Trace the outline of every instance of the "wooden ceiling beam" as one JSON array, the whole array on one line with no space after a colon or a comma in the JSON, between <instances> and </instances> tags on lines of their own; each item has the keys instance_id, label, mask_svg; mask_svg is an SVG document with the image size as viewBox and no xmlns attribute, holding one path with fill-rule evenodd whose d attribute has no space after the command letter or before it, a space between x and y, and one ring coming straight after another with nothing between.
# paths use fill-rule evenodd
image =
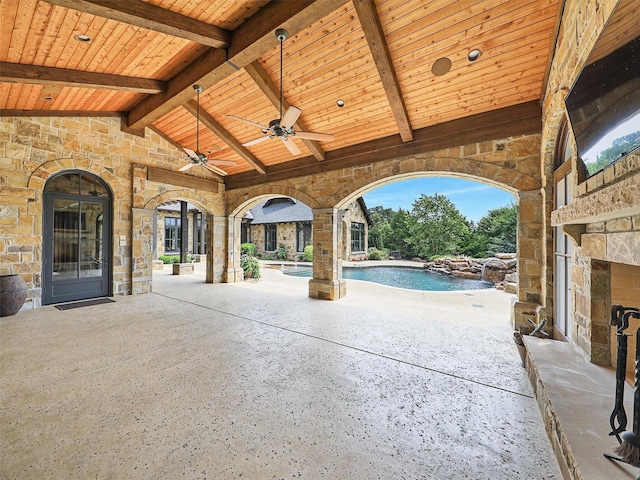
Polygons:
<instances>
[{"instance_id":1,"label":"wooden ceiling beam","mask_svg":"<svg viewBox=\"0 0 640 480\"><path fill-rule=\"evenodd\" d=\"M167 91L160 94L149 96L143 100L130 111L127 124L133 128L142 128L189 101L194 95L192 85L199 84L206 90L265 54L279 43L274 33L276 28L284 28L293 36L310 25L326 16L347 2L349 0L299 0L270 2L232 32L231 44L226 51L215 49L210 49L189 65L168 82Z\"/></svg>"},{"instance_id":2,"label":"wooden ceiling beam","mask_svg":"<svg viewBox=\"0 0 640 480\"><path fill-rule=\"evenodd\" d=\"M263 175L267 172L266 166L237 140L220 124L210 115L207 112L200 109L200 121L239 155L257 171ZM197 115L197 103L191 100L183 106L188 112L195 116Z\"/></svg>"},{"instance_id":3,"label":"wooden ceiling beam","mask_svg":"<svg viewBox=\"0 0 640 480\"><path fill-rule=\"evenodd\" d=\"M279 90L270 78L267 73L257 60L245 66L245 70L268 99L278 110L280 107L280 94ZM318 142L304 139L301 140L319 162L325 160L325 152L320 146ZM300 118L293 125L295 131L307 131L307 128ZM282 110L284 112L291 106L283 96L282 101Z\"/></svg>"},{"instance_id":4,"label":"wooden ceiling beam","mask_svg":"<svg viewBox=\"0 0 640 480\"><path fill-rule=\"evenodd\" d=\"M82 71L13 63L0 62L0 81L14 83L51 85L67 87L102 89L125 91L150 94L156 94L162 92L166 89L166 83L159 80L133 77Z\"/></svg>"},{"instance_id":5,"label":"wooden ceiling beam","mask_svg":"<svg viewBox=\"0 0 640 480\"><path fill-rule=\"evenodd\" d=\"M140 1L104 0L46 0L48 3L143 28L159 32L176 37L182 38L215 48L225 48L229 46L231 35L229 31L218 27L149 3Z\"/></svg>"},{"instance_id":6,"label":"wooden ceiling beam","mask_svg":"<svg viewBox=\"0 0 640 480\"><path fill-rule=\"evenodd\" d=\"M391 58L389 50L376 8L373 0L353 0L353 3L376 65L401 137L404 142L409 142L414 138L409 118L400 87Z\"/></svg>"},{"instance_id":7,"label":"wooden ceiling beam","mask_svg":"<svg viewBox=\"0 0 640 480\"><path fill-rule=\"evenodd\" d=\"M31 110L9 109L0 109L0 116L7 117L87 117L125 117L128 112L122 111L118 111L72 110Z\"/></svg>"},{"instance_id":8,"label":"wooden ceiling beam","mask_svg":"<svg viewBox=\"0 0 640 480\"><path fill-rule=\"evenodd\" d=\"M352 167L368 165L376 162L480 142L507 138L513 136L540 133L542 128L542 112L538 101L533 101L459 119L416 130L414 142L405 143L396 135L378 139L328 152L326 161L319 163L309 157L298 159L294 165L288 162L271 166L267 176L259 176L252 172L244 172L225 177L225 187L227 191L261 184L268 182L278 181Z\"/></svg>"}]
</instances>

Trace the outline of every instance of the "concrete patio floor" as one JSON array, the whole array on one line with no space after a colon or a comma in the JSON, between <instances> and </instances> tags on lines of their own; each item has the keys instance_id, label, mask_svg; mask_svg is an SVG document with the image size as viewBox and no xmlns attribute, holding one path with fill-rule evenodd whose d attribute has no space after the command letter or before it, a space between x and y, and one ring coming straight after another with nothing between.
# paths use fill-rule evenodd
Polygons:
<instances>
[{"instance_id":1,"label":"concrete patio floor","mask_svg":"<svg viewBox=\"0 0 640 480\"><path fill-rule=\"evenodd\" d=\"M333 303L308 298L308 279L283 276L278 270L263 269L263 280L238 284L205 284L201 264L194 275L172 276L169 269L154 272L153 294L115 298L115 303L61 311L49 306L0 319L1 359L0 478L231 479L553 479L561 478L528 380L515 347L509 322L511 295L494 290L451 292L413 292L349 280L347 297Z\"/></svg>"}]
</instances>

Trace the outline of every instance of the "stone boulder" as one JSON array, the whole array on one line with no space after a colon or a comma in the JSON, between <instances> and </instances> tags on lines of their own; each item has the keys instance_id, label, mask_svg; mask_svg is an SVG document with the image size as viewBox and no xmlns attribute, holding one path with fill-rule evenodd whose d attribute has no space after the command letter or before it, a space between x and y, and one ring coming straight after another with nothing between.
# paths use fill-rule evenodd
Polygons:
<instances>
[{"instance_id":1,"label":"stone boulder","mask_svg":"<svg viewBox=\"0 0 640 480\"><path fill-rule=\"evenodd\" d=\"M506 262L498 258L494 257L486 260L483 266L481 279L496 284L503 282L505 276L508 272L508 268Z\"/></svg>"}]
</instances>

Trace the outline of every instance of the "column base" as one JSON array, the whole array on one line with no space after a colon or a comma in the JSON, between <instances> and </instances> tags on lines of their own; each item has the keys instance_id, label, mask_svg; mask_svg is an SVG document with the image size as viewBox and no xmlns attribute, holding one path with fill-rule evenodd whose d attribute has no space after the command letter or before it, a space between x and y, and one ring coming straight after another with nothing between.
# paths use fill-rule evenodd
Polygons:
<instances>
[{"instance_id":1,"label":"column base","mask_svg":"<svg viewBox=\"0 0 640 480\"><path fill-rule=\"evenodd\" d=\"M309 297L314 298L328 300L336 300L345 296L346 296L346 282L344 279L336 280L329 280L311 279L309 282Z\"/></svg>"},{"instance_id":2,"label":"column base","mask_svg":"<svg viewBox=\"0 0 640 480\"><path fill-rule=\"evenodd\" d=\"M223 276L224 283L231 283L242 282L244 279L244 272L242 268L238 269L225 269Z\"/></svg>"},{"instance_id":3,"label":"column base","mask_svg":"<svg viewBox=\"0 0 640 480\"><path fill-rule=\"evenodd\" d=\"M535 303L518 301L515 297L512 303L511 318L512 326L516 331L521 324L530 325L529 319L533 320L536 324L540 322L542 316L540 316L542 307ZM548 325L549 328L552 325Z\"/></svg>"}]
</instances>

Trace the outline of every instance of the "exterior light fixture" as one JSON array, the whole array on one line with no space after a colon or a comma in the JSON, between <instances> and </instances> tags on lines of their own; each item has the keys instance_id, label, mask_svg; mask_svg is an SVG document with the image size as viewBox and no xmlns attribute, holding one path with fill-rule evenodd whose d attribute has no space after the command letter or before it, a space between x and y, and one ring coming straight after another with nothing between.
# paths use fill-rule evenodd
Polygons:
<instances>
[{"instance_id":1,"label":"exterior light fixture","mask_svg":"<svg viewBox=\"0 0 640 480\"><path fill-rule=\"evenodd\" d=\"M336 105L340 108L344 107L345 103L343 100L340 99L336 101Z\"/></svg>"},{"instance_id":2,"label":"exterior light fixture","mask_svg":"<svg viewBox=\"0 0 640 480\"><path fill-rule=\"evenodd\" d=\"M89 42L91 41L91 37L85 34L78 34L74 36L74 39L80 42Z\"/></svg>"},{"instance_id":3,"label":"exterior light fixture","mask_svg":"<svg viewBox=\"0 0 640 480\"><path fill-rule=\"evenodd\" d=\"M469 62L474 62L479 59L482 53L481 50L477 49L473 49L468 53L467 58Z\"/></svg>"}]
</instances>

